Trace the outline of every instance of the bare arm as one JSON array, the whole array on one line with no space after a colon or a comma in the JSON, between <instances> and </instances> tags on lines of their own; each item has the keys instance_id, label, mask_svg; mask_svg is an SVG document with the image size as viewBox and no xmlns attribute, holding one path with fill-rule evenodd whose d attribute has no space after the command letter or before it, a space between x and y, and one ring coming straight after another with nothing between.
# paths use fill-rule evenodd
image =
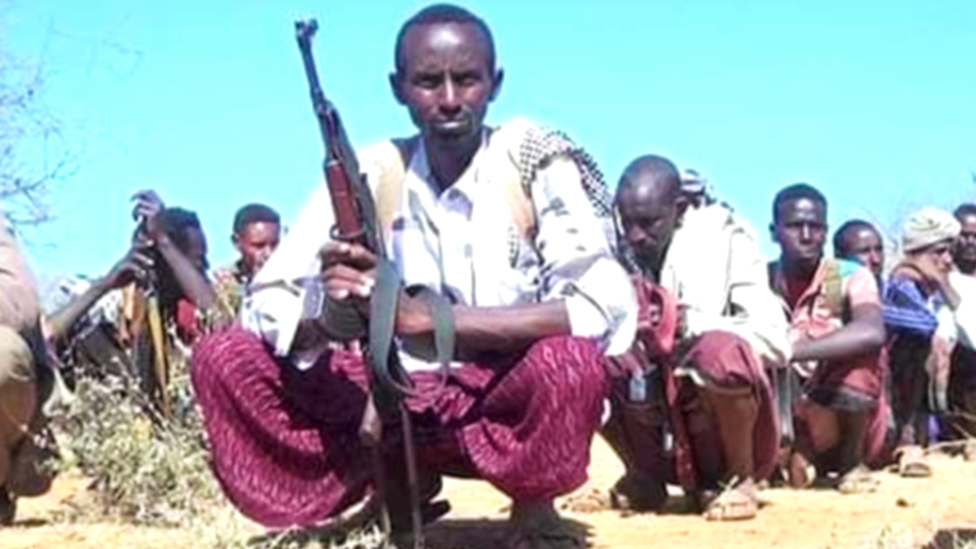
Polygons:
<instances>
[{"instance_id":1,"label":"bare arm","mask_svg":"<svg viewBox=\"0 0 976 549\"><path fill-rule=\"evenodd\" d=\"M541 303L496 307L482 307L454 306L452 310L454 316L456 344L455 359L468 359L487 353L508 354L523 351L539 340L548 337L572 334L571 326L568 312L564 300L554 300ZM434 332L433 320L426 305L404 297L397 323L397 333L404 337L430 341Z\"/></svg>"},{"instance_id":2,"label":"bare arm","mask_svg":"<svg viewBox=\"0 0 976 549\"><path fill-rule=\"evenodd\" d=\"M142 219L142 233L147 240L147 244L155 246L161 257L168 264L183 292L199 309L208 309L214 306L217 301L215 292L204 275L193 263L172 241L162 228L160 218L165 206L157 194L150 190L144 190L136 193L133 198L136 202L133 212L134 219Z\"/></svg>"},{"instance_id":3,"label":"bare arm","mask_svg":"<svg viewBox=\"0 0 976 549\"><path fill-rule=\"evenodd\" d=\"M852 308L852 319L842 328L822 338L797 341L793 346L793 360L799 361L810 360L836 360L854 357L878 351L885 342L885 332L880 307L875 304L863 304Z\"/></svg>"},{"instance_id":4,"label":"bare arm","mask_svg":"<svg viewBox=\"0 0 976 549\"><path fill-rule=\"evenodd\" d=\"M49 316L47 320L47 326L49 330L47 334L49 341L58 342L64 338L73 326L95 303L111 290L110 286L105 283L104 279L100 279L90 287L79 297L71 301Z\"/></svg>"},{"instance_id":5,"label":"bare arm","mask_svg":"<svg viewBox=\"0 0 976 549\"><path fill-rule=\"evenodd\" d=\"M166 261L186 296L200 309L210 309L216 302L216 296L214 290L205 277L193 264L186 255L177 248L167 236L163 235L157 240L156 247L162 257Z\"/></svg>"},{"instance_id":6,"label":"bare arm","mask_svg":"<svg viewBox=\"0 0 976 549\"><path fill-rule=\"evenodd\" d=\"M80 296L67 304L47 318L48 338L55 342L65 337L75 323L100 299L111 290L121 288L140 278L145 277L147 270L152 267L152 262L145 250L137 245L131 248L112 268L106 275L95 282Z\"/></svg>"}]
</instances>

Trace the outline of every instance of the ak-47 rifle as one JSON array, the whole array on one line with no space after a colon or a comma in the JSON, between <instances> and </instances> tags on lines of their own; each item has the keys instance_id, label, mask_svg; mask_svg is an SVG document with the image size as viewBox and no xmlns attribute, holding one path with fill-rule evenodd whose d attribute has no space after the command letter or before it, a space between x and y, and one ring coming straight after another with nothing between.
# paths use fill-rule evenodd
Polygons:
<instances>
[{"instance_id":1,"label":"ak-47 rifle","mask_svg":"<svg viewBox=\"0 0 976 549\"><path fill-rule=\"evenodd\" d=\"M149 342L145 342L139 333L137 334L133 361L136 377L151 406L156 406L163 417L168 417L171 412L168 391L170 367L168 359L166 337L159 297L159 285L156 271L150 268L144 277L136 281L136 288L141 294L142 309L138 313L140 317L137 322L141 330L148 329ZM138 231L144 231L146 219L140 219ZM149 344L148 357L142 354L146 352L145 343Z\"/></svg>"},{"instance_id":2,"label":"ak-47 rifle","mask_svg":"<svg viewBox=\"0 0 976 549\"><path fill-rule=\"evenodd\" d=\"M375 479L381 502L381 524L389 543L391 539L391 523L385 495L386 483L382 452L383 420L399 417L402 424L406 465L411 505L411 521L415 549L424 547L419 501L418 476L411 421L399 389L409 385L409 380L399 361L397 353L392 343L400 281L395 269L386 257L381 234L376 226L375 208L371 193L360 171L354 151L349 142L337 110L326 98L320 85L312 51L312 39L318 28L317 20L295 22L296 36L308 82L313 109L317 118L325 151L323 167L336 221L330 235L332 240L361 244L377 256L376 284L371 298L369 318L363 319L350 305L333 302L326 297L324 315L344 333L362 335L364 322L368 327L368 334L365 338L366 362L369 373L370 389L359 433L363 443L372 450Z\"/></svg>"},{"instance_id":3,"label":"ak-47 rifle","mask_svg":"<svg viewBox=\"0 0 976 549\"><path fill-rule=\"evenodd\" d=\"M149 279L145 291L147 322L152 343L153 369L154 382L156 394L150 396L158 399L158 404L164 417L168 417L170 413L170 406L168 390L170 368L168 361L165 333L159 301L158 286L154 272L150 269L148 275Z\"/></svg>"}]
</instances>

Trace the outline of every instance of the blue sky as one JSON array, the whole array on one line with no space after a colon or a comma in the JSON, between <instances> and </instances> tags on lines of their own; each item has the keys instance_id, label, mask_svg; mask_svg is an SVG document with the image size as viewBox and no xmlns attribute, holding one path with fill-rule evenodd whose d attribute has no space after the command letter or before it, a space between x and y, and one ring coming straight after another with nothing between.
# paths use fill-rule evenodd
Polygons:
<instances>
[{"instance_id":1,"label":"blue sky","mask_svg":"<svg viewBox=\"0 0 976 549\"><path fill-rule=\"evenodd\" d=\"M771 197L782 185L801 180L815 184L828 195L833 226L852 216L869 216L891 227L913 207L928 204L949 207L974 195L968 171L976 166L976 29L976 1L841 0L767 1L482 0L461 3L483 16L493 28L507 81L488 118L494 123L519 114L565 129L594 153L612 186L631 158L651 151L705 172L719 192L761 233L766 253L775 253L766 232ZM57 220L30 234L32 261L44 278L65 273L101 274L124 252L131 226L128 198L138 188L156 188L168 203L197 210L209 235L212 264L233 259L229 236L232 213L243 203L263 200L291 219L319 180L321 151L292 28L294 18L314 16L320 20L315 51L326 90L340 107L353 142L360 145L413 130L407 115L394 103L386 83L398 25L426 2L395 0L236 0L145 2L114 0L15 0L0 16L0 32L7 48L22 60L43 62L47 78L43 101L66 123L65 142L80 155L79 172L51 194Z\"/></svg>"}]
</instances>

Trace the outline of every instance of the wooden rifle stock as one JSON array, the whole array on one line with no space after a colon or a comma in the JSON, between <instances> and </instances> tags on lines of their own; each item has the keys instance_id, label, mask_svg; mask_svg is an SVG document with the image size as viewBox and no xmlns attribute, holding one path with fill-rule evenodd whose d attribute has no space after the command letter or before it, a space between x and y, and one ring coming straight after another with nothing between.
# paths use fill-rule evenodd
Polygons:
<instances>
[{"instance_id":1,"label":"wooden rifle stock","mask_svg":"<svg viewBox=\"0 0 976 549\"><path fill-rule=\"evenodd\" d=\"M375 208L370 190L360 172L354 151L350 145L337 110L325 97L318 76L311 47L312 39L318 28L317 20L295 22L296 37L302 57L312 103L318 122L325 150L323 169L336 221L329 234L333 240L359 243L377 255L377 261L385 261L384 252L375 223ZM389 356L373 356L366 361L370 388L359 433L361 440L372 452L376 488L381 502L381 525L389 543L392 537L391 521L386 498L386 477L382 451L383 423L380 409L377 405L378 391L383 395L384 412L398 411L404 431L404 448L411 507L411 517L414 549L421 549L424 545L419 500L419 484L411 421L408 410L400 397L379 384L375 370L368 367L371 360L397 360L395 349L391 349ZM390 309L395 314L395 306Z\"/></svg>"},{"instance_id":2,"label":"wooden rifle stock","mask_svg":"<svg viewBox=\"0 0 976 549\"><path fill-rule=\"evenodd\" d=\"M375 236L372 232L372 211L371 197L364 196L363 185L356 160L348 141L338 112L325 96L320 83L311 47L312 39L318 28L317 20L295 22L297 39L302 56L304 68L309 85L309 92L325 149L325 156L323 168L332 203L336 221L330 236L336 240L360 243L375 253L379 252ZM353 186L354 179L358 185Z\"/></svg>"}]
</instances>

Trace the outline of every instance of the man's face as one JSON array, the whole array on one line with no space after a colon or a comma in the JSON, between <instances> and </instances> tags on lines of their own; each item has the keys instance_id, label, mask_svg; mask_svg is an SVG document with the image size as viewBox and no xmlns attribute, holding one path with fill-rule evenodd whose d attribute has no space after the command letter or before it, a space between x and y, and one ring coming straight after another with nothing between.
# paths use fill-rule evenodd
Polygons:
<instances>
[{"instance_id":1,"label":"man's face","mask_svg":"<svg viewBox=\"0 0 976 549\"><path fill-rule=\"evenodd\" d=\"M773 238L780 246L783 259L808 268L814 268L822 258L826 231L826 220L825 209L823 205L813 200L805 198L784 201L780 206L778 218L773 225Z\"/></svg>"},{"instance_id":2,"label":"man's face","mask_svg":"<svg viewBox=\"0 0 976 549\"><path fill-rule=\"evenodd\" d=\"M856 261L869 268L876 277L880 277L882 273L884 260L884 250L882 241L877 232L865 227L846 232L844 236L844 250L842 250L842 257Z\"/></svg>"},{"instance_id":3,"label":"man's face","mask_svg":"<svg viewBox=\"0 0 976 549\"><path fill-rule=\"evenodd\" d=\"M957 262L971 265L976 264L976 215L965 215L960 219L961 227L961 232L955 244L953 252L954 257Z\"/></svg>"},{"instance_id":4,"label":"man's face","mask_svg":"<svg viewBox=\"0 0 976 549\"><path fill-rule=\"evenodd\" d=\"M233 242L240 254L245 272L249 274L254 274L263 266L279 244L280 238L280 227L278 223L262 222L255 222L247 225L238 233L232 236Z\"/></svg>"},{"instance_id":5,"label":"man's face","mask_svg":"<svg viewBox=\"0 0 976 549\"><path fill-rule=\"evenodd\" d=\"M933 271L945 275L949 273L953 268L954 264L952 252L954 243L954 239L947 239L916 251L909 254L910 258L917 263L924 263Z\"/></svg>"},{"instance_id":6,"label":"man's face","mask_svg":"<svg viewBox=\"0 0 976 549\"><path fill-rule=\"evenodd\" d=\"M623 234L642 267L659 268L665 252L678 225L680 206L680 198L667 199L656 195L646 185L637 184L624 186L617 199L617 208Z\"/></svg>"},{"instance_id":7,"label":"man's face","mask_svg":"<svg viewBox=\"0 0 976 549\"><path fill-rule=\"evenodd\" d=\"M425 137L448 146L466 144L480 139L480 132L488 105L494 98L501 82L501 73L493 70L488 40L474 24L439 23L416 26L409 29L403 41L401 53L402 70L390 78L397 99L408 108L413 122Z\"/></svg>"}]
</instances>

